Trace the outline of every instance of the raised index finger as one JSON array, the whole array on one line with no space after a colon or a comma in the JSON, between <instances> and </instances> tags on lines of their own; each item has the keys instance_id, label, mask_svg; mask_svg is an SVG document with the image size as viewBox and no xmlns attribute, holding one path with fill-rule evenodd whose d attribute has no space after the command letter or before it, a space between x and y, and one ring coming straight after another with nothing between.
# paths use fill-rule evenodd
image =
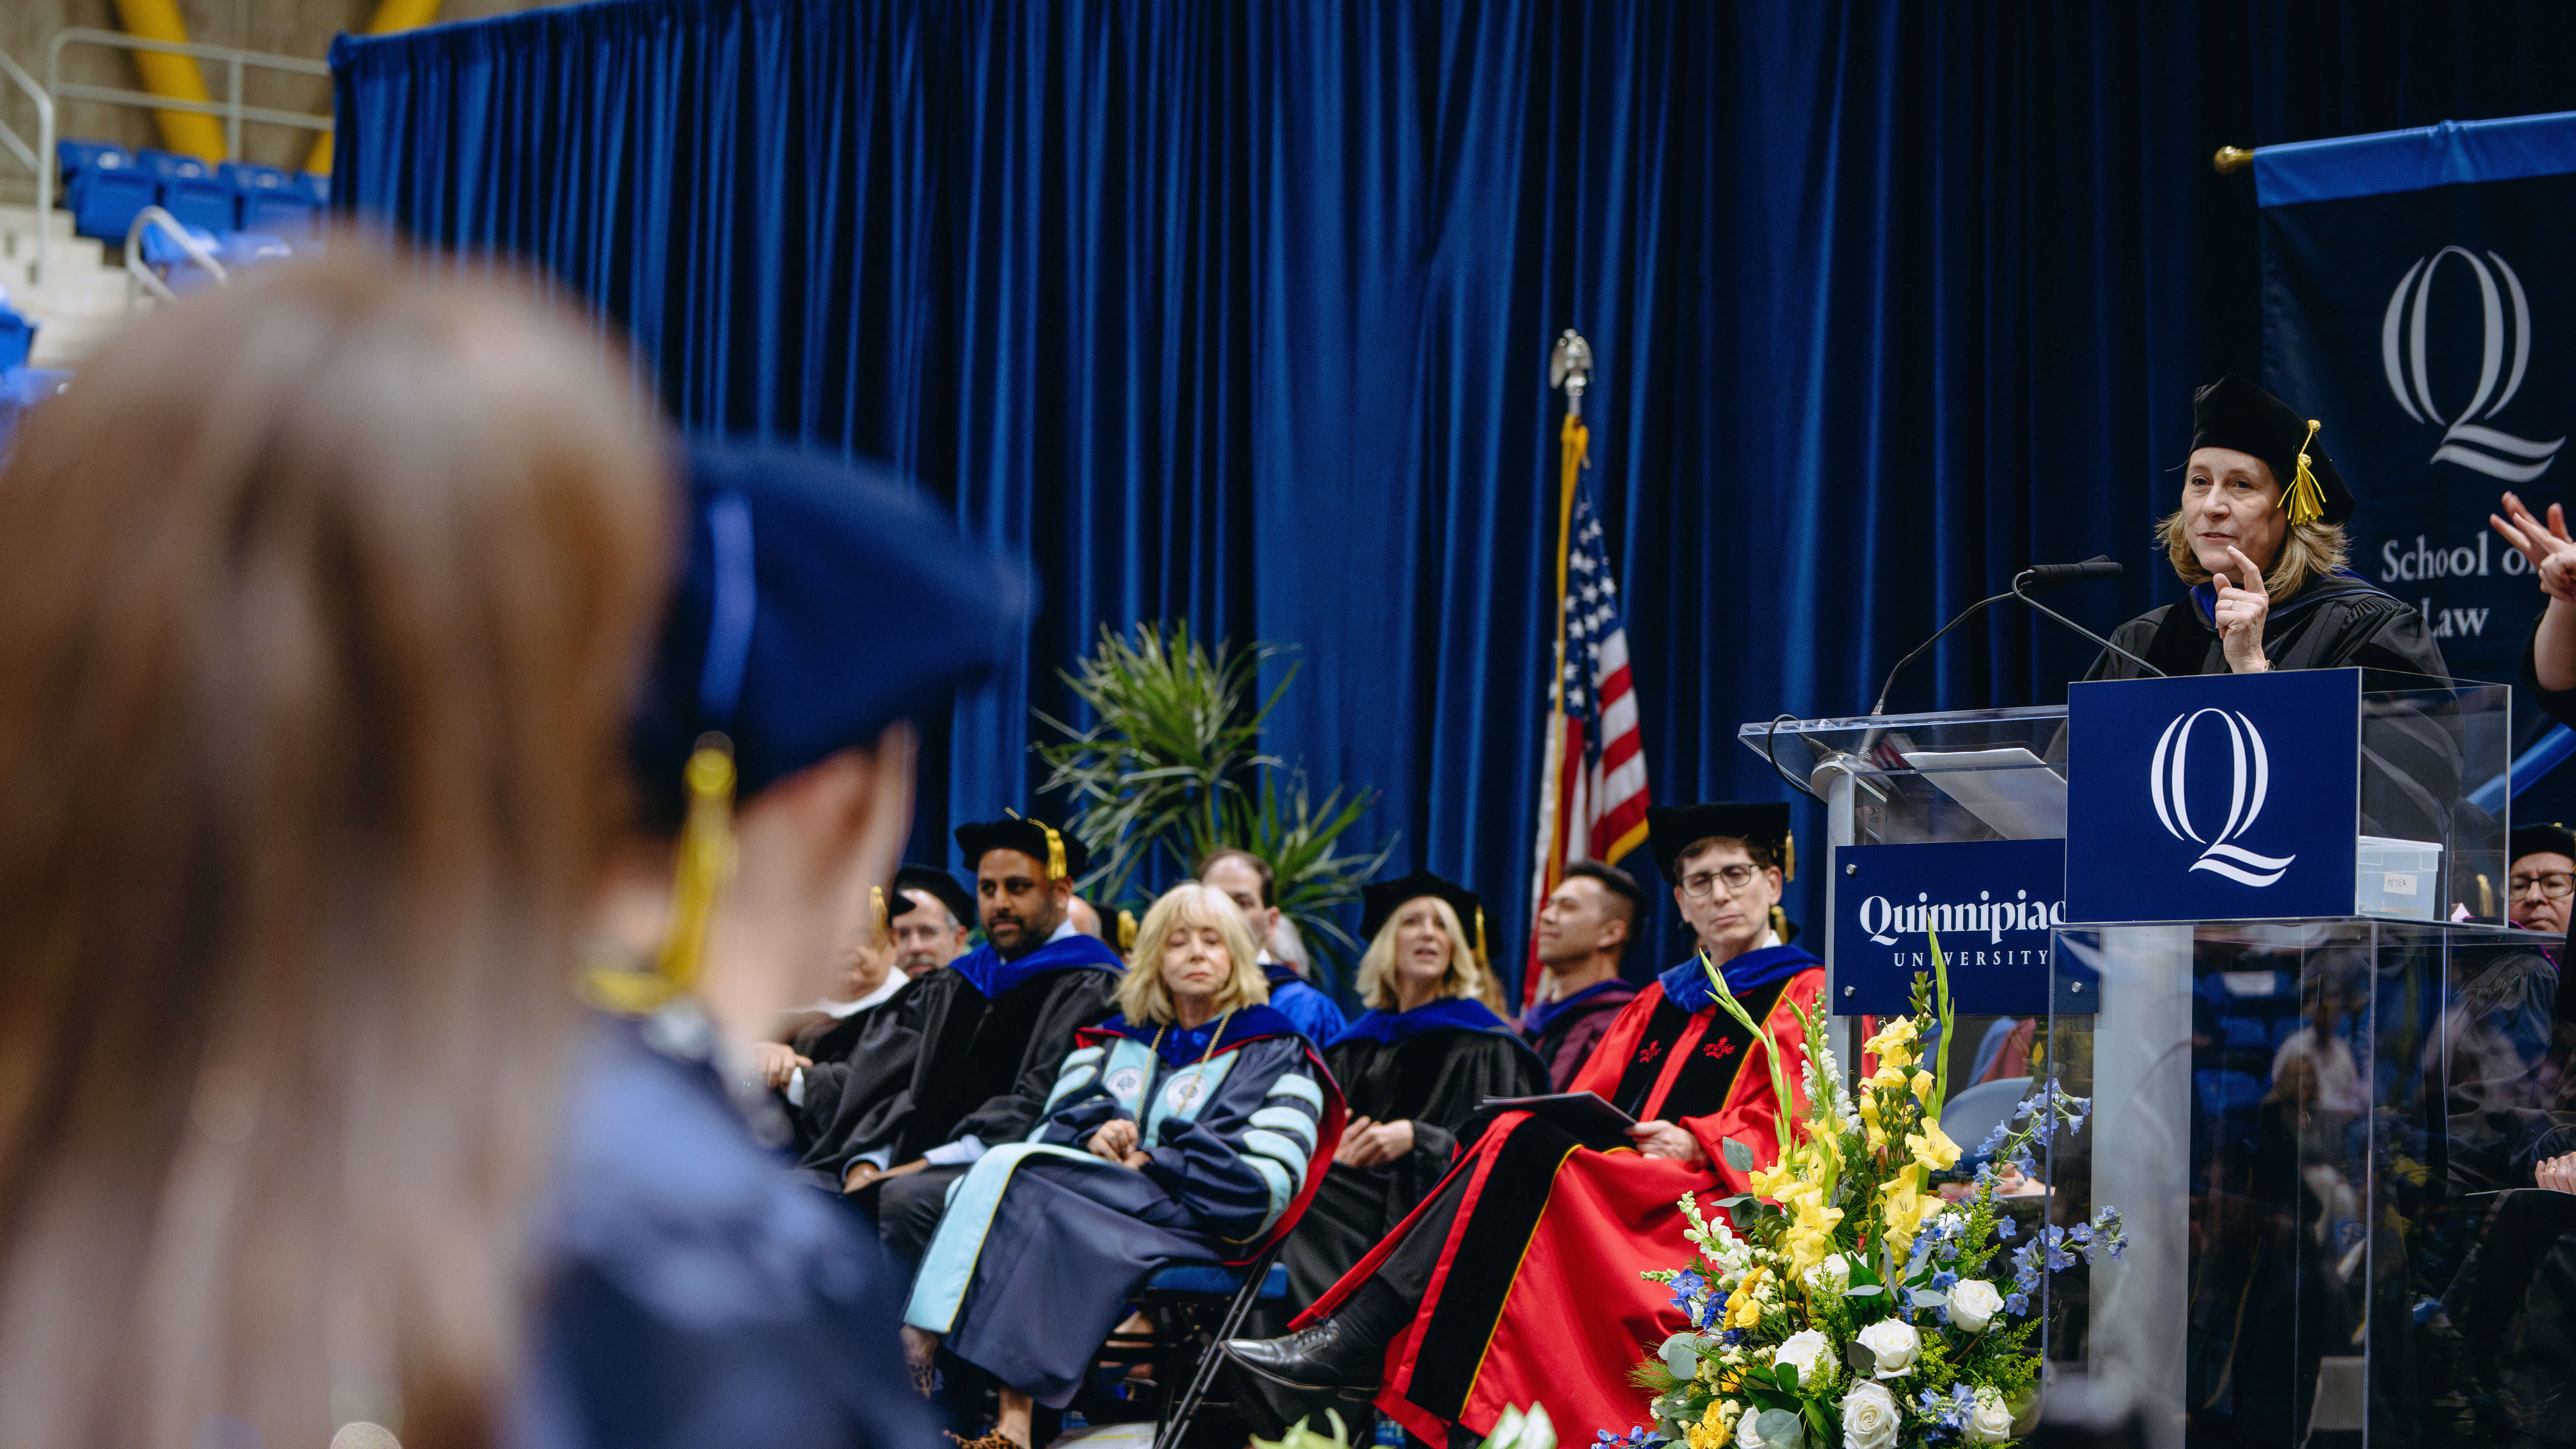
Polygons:
<instances>
[{"instance_id":1,"label":"raised index finger","mask_svg":"<svg viewBox=\"0 0 2576 1449\"><path fill-rule=\"evenodd\" d=\"M2239 566L2244 580L2240 587L2243 591L2252 593L2260 597L2267 597L2260 572L2239 548L2231 544L2228 548L2229 553Z\"/></svg>"}]
</instances>

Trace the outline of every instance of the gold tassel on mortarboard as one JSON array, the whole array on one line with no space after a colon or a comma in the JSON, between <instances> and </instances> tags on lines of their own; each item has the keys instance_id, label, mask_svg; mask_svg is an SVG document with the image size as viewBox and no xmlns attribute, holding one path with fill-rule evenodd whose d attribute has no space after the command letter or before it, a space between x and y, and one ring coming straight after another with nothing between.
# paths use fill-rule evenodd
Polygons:
<instances>
[{"instance_id":1,"label":"gold tassel on mortarboard","mask_svg":"<svg viewBox=\"0 0 2576 1449\"><path fill-rule=\"evenodd\" d=\"M730 825L736 770L729 739L713 732L700 738L684 769L687 811L676 848L671 921L651 972L594 967L584 979L592 1003L623 1016L647 1016L692 991L703 967L707 937L715 906L736 862L736 842Z\"/></svg>"},{"instance_id":2,"label":"gold tassel on mortarboard","mask_svg":"<svg viewBox=\"0 0 2576 1449\"><path fill-rule=\"evenodd\" d=\"M2321 486L2312 469L2309 447L2321 429L2321 420L2309 420L2307 434L2297 455L2295 477L2285 505L2289 521L2294 526L2302 526L2321 520L2324 507L2324 497Z\"/></svg>"},{"instance_id":3,"label":"gold tassel on mortarboard","mask_svg":"<svg viewBox=\"0 0 2576 1449\"><path fill-rule=\"evenodd\" d=\"M1783 853L1784 881L1795 881L1795 857L1794 834L1792 833L1783 837Z\"/></svg>"},{"instance_id":4,"label":"gold tassel on mortarboard","mask_svg":"<svg viewBox=\"0 0 2576 1449\"><path fill-rule=\"evenodd\" d=\"M1491 970L1487 948L1485 918L1480 904L1475 910L1475 931L1474 956L1480 968L1487 971Z\"/></svg>"},{"instance_id":5,"label":"gold tassel on mortarboard","mask_svg":"<svg viewBox=\"0 0 2576 1449\"><path fill-rule=\"evenodd\" d=\"M1043 821L1021 816L1016 811L1005 806L1005 813L1013 818L1037 825L1044 835L1047 845L1046 867L1050 879L1066 879L1069 874L1067 859L1062 837L1055 827Z\"/></svg>"},{"instance_id":6,"label":"gold tassel on mortarboard","mask_svg":"<svg viewBox=\"0 0 2576 1449\"><path fill-rule=\"evenodd\" d=\"M871 897L875 928L880 938L890 936L890 918L888 898L883 887L871 886Z\"/></svg>"},{"instance_id":7,"label":"gold tassel on mortarboard","mask_svg":"<svg viewBox=\"0 0 2576 1449\"><path fill-rule=\"evenodd\" d=\"M1123 952L1132 951L1137 938L1139 927L1137 918L1132 911L1122 909L1118 912L1117 921L1118 948Z\"/></svg>"}]
</instances>

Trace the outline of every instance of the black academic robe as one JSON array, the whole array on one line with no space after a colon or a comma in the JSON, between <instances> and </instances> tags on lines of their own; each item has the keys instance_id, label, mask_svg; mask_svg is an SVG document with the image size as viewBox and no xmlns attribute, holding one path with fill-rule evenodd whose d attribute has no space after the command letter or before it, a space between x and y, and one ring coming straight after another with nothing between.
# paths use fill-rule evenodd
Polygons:
<instances>
[{"instance_id":1,"label":"black academic robe","mask_svg":"<svg viewBox=\"0 0 2576 1449\"><path fill-rule=\"evenodd\" d=\"M828 1095L810 1089L802 1114L813 1135L802 1164L837 1183L858 1158L883 1153L881 1165L896 1166L918 1159L929 1149L973 1135L988 1147L1026 1136L1078 1031L1112 1015L1122 962L1108 948L1089 936L1072 936L997 968L987 947L913 981L898 997L871 1013L843 1078Z\"/></svg>"},{"instance_id":2,"label":"black academic robe","mask_svg":"<svg viewBox=\"0 0 2576 1449\"><path fill-rule=\"evenodd\" d=\"M2364 680L2368 691L2446 687L2452 678L2438 646L2414 608L2347 573L2312 579L2295 594L2272 604L2265 625L2264 650L2274 670L2358 668L2389 672ZM2457 715L2439 707L2409 715L2376 714L2366 724L2361 833L2448 843L2453 824L2447 804L2460 796L2464 754ZM2229 673L2222 643L2207 614L2207 596L2196 593L2130 620L2113 631L2110 642L2173 676ZM2105 651L2087 671L2087 680L2139 678L2144 673L2127 658Z\"/></svg>"},{"instance_id":3,"label":"black academic robe","mask_svg":"<svg viewBox=\"0 0 2576 1449\"><path fill-rule=\"evenodd\" d=\"M1457 1151L1457 1132L1487 1097L1536 1095L1549 1089L1545 1068L1504 1022L1477 1002L1445 999L1403 1014L1369 1012L1324 1050L1323 1059L1339 1084L1351 1119L1413 1122L1414 1149L1402 1158L1368 1167L1330 1166L1299 1226L1283 1246L1291 1306L1301 1306L1317 1298L1411 1212L1445 1176Z\"/></svg>"}]
</instances>

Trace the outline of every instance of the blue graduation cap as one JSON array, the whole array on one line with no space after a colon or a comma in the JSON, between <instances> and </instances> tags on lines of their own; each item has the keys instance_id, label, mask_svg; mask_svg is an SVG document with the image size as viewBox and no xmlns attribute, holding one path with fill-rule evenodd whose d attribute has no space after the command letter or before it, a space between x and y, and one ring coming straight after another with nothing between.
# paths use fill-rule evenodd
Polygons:
<instances>
[{"instance_id":1,"label":"blue graduation cap","mask_svg":"<svg viewBox=\"0 0 2576 1449\"><path fill-rule=\"evenodd\" d=\"M887 471L759 445L699 444L689 450L686 557L629 732L629 754L649 822L679 834L672 928L653 971L594 971L589 979L593 999L615 1011L649 1012L694 986L708 919L731 863L733 804L843 750L871 743L891 723L942 707L957 688L985 678L1002 662L1025 621L1030 590L1018 568L961 540L952 522Z\"/></svg>"}]
</instances>

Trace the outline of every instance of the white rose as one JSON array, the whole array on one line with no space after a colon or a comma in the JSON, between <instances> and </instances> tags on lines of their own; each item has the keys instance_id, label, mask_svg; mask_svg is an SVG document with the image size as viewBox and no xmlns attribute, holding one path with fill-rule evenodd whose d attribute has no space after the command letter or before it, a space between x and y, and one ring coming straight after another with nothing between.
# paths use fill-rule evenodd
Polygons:
<instances>
[{"instance_id":1,"label":"white rose","mask_svg":"<svg viewBox=\"0 0 2576 1449\"><path fill-rule=\"evenodd\" d=\"M1863 1381L1855 1385L1840 1404L1844 1449L1887 1449L1895 1443L1898 1430L1898 1405L1886 1387L1874 1382Z\"/></svg>"},{"instance_id":2,"label":"white rose","mask_svg":"<svg viewBox=\"0 0 2576 1449\"><path fill-rule=\"evenodd\" d=\"M1849 1286L1851 1271L1849 1262L1842 1254L1831 1254L1801 1275L1810 1291L1827 1298L1838 1298L1844 1296Z\"/></svg>"},{"instance_id":3,"label":"white rose","mask_svg":"<svg viewBox=\"0 0 2576 1449\"><path fill-rule=\"evenodd\" d=\"M1761 1409L1757 1406L1748 1406L1739 1418L1736 1428L1736 1443L1739 1449L1763 1449L1763 1443L1757 1432L1756 1425Z\"/></svg>"},{"instance_id":4,"label":"white rose","mask_svg":"<svg viewBox=\"0 0 2576 1449\"><path fill-rule=\"evenodd\" d=\"M1910 1372L1920 1347L1920 1338L1914 1326L1897 1319L1888 1319L1866 1326L1857 1336L1859 1342L1871 1351L1875 1359L1875 1376L1880 1379L1896 1378Z\"/></svg>"},{"instance_id":5,"label":"white rose","mask_svg":"<svg viewBox=\"0 0 2576 1449\"><path fill-rule=\"evenodd\" d=\"M1798 1372L1801 1390L1823 1382L1830 1378L1833 1361L1832 1345L1824 1333L1810 1329L1794 1334L1779 1346L1775 1353L1774 1365L1794 1365Z\"/></svg>"},{"instance_id":6,"label":"white rose","mask_svg":"<svg viewBox=\"0 0 2576 1449\"><path fill-rule=\"evenodd\" d=\"M1975 1333L1983 1330L2002 1308L2002 1297L1991 1284L1982 1280L1966 1279L1956 1283L1949 1290L1947 1305L1952 1325L1966 1332Z\"/></svg>"},{"instance_id":7,"label":"white rose","mask_svg":"<svg viewBox=\"0 0 2576 1449\"><path fill-rule=\"evenodd\" d=\"M1980 1392L1966 1427L1966 1438L1975 1443L2002 1443L2015 1437L2014 1415L1999 1393L1991 1389Z\"/></svg>"}]
</instances>

